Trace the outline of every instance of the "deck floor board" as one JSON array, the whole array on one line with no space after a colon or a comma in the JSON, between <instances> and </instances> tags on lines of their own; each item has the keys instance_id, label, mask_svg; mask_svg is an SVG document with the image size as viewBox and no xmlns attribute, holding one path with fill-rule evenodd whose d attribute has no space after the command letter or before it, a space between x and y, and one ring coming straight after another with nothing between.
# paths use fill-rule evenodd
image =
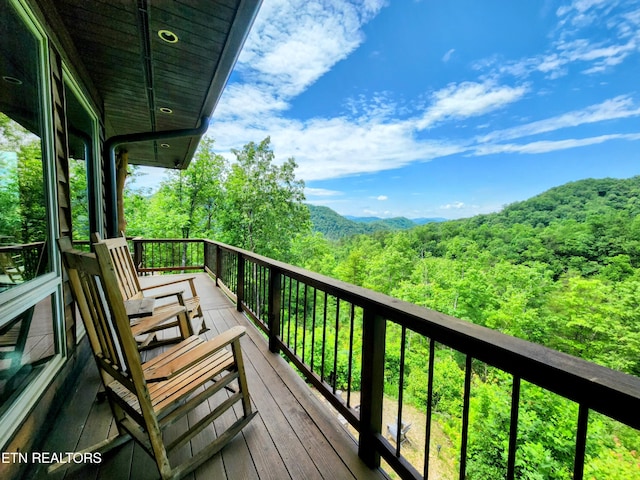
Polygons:
<instances>
[{"instance_id":1,"label":"deck floor board","mask_svg":"<svg viewBox=\"0 0 640 480\"><path fill-rule=\"evenodd\" d=\"M261 332L250 324L206 274L196 274L196 285L209 329L203 336L210 338L232 326L239 325L247 326L247 334L241 338L242 350L252 403L259 413L224 449L186 478L196 480L213 479L229 480L244 479L273 480L324 479L328 480L369 479L386 479L381 471L368 469L358 457L356 444L339 422L314 395L299 377L280 356L271 353ZM97 403L98 377L95 365L90 363L79 379L78 387L55 421L41 451L74 451L113 434L114 426L107 403ZM104 456L102 464L85 466L54 477L47 475L43 468L33 468L27 472L26 480L74 479L78 478L99 480L156 479L159 475L152 460L142 448L133 442L129 442ZM176 454L187 455L215 437L214 427L206 429ZM213 396L208 405L202 406L182 421L195 422L219 401ZM231 409L215 422L215 428L220 429L233 422L235 413ZM143 278L144 283L149 284L163 280L161 276Z\"/></svg>"}]
</instances>

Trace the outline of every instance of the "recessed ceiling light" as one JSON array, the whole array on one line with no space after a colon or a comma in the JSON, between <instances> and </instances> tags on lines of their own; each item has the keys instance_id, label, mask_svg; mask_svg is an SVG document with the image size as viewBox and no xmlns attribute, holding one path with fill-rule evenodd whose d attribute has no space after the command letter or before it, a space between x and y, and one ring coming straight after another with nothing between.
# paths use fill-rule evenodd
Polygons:
<instances>
[{"instance_id":1,"label":"recessed ceiling light","mask_svg":"<svg viewBox=\"0 0 640 480\"><path fill-rule=\"evenodd\" d=\"M166 107L161 107L160 106L159 111L166 114L172 114L173 112L174 111L170 108Z\"/></svg>"},{"instance_id":2,"label":"recessed ceiling light","mask_svg":"<svg viewBox=\"0 0 640 480\"><path fill-rule=\"evenodd\" d=\"M9 76L3 76L2 79L6 82L15 85L21 85L23 82L19 79L15 77Z\"/></svg>"},{"instance_id":3,"label":"recessed ceiling light","mask_svg":"<svg viewBox=\"0 0 640 480\"><path fill-rule=\"evenodd\" d=\"M166 143L163 143L159 145L163 148L170 148L170 144Z\"/></svg>"},{"instance_id":4,"label":"recessed ceiling light","mask_svg":"<svg viewBox=\"0 0 640 480\"><path fill-rule=\"evenodd\" d=\"M179 39L177 35L173 32L169 30L164 29L158 31L158 36L164 41L168 43L177 43Z\"/></svg>"}]
</instances>

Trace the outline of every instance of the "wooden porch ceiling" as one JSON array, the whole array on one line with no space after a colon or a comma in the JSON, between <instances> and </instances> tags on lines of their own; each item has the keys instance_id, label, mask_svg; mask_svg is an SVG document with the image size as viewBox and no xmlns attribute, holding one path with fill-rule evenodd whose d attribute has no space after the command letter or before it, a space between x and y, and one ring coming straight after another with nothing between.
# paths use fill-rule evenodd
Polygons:
<instances>
[{"instance_id":1,"label":"wooden porch ceiling","mask_svg":"<svg viewBox=\"0 0 640 480\"><path fill-rule=\"evenodd\" d=\"M131 134L197 128L203 117L210 117L221 94L262 0L55 0L49 8L54 8L63 25L84 69L88 74L102 100L107 138ZM186 168L201 137L185 137L127 144L130 163L168 168Z\"/></svg>"},{"instance_id":2,"label":"wooden porch ceiling","mask_svg":"<svg viewBox=\"0 0 640 480\"><path fill-rule=\"evenodd\" d=\"M204 335L210 337L221 331L238 324L247 326L247 334L241 340L250 394L258 414L230 444L187 478L194 479L272 479L276 480L297 479L387 479L382 471L368 469L357 455L357 447L354 439L279 355L269 352L266 341L262 336L222 293L206 274L197 274L196 285L204 312L207 325L211 330ZM74 452L105 439L114 427L107 403L95 400L100 384L93 362L85 370L73 395L47 431L52 432L38 451L52 452ZM77 470L47 476L42 465L33 465L24 478L29 480L94 479L155 479L159 477L152 459L133 441L104 456L101 465L87 465ZM144 280L161 281L162 275ZM232 422L228 417L215 421Z\"/></svg>"}]
</instances>

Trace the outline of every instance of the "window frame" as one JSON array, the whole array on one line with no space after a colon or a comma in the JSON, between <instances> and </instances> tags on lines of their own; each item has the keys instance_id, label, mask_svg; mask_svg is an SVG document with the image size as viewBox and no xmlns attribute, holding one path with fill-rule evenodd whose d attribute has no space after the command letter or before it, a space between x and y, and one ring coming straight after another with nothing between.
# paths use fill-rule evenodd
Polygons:
<instances>
[{"instance_id":1,"label":"window frame","mask_svg":"<svg viewBox=\"0 0 640 480\"><path fill-rule=\"evenodd\" d=\"M62 289L62 271L60 258L55 247L59 223L56 192L56 170L54 154L51 74L48 36L32 12L23 0L8 0L9 5L15 10L16 16L32 34L38 47L40 101L42 160L48 224L48 239L47 246L50 262L50 271L34 279L0 293L0 318L8 319L51 296L54 341L56 352L36 377L32 379L0 418L0 449L6 445L38 402L55 376L63 366L67 358L66 338Z\"/></svg>"}]
</instances>

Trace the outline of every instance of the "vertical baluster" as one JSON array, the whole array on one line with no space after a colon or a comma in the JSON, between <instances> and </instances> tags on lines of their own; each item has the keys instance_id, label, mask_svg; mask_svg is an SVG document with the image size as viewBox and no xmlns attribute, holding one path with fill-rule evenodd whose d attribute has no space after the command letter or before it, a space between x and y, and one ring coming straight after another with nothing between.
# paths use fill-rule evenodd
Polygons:
<instances>
[{"instance_id":1,"label":"vertical baluster","mask_svg":"<svg viewBox=\"0 0 640 480\"><path fill-rule=\"evenodd\" d=\"M585 404L580 404L579 406L577 430L576 435L576 448L574 464L574 480L582 480L584 473L584 464L586 448L589 410Z\"/></svg>"},{"instance_id":2,"label":"vertical baluster","mask_svg":"<svg viewBox=\"0 0 640 480\"><path fill-rule=\"evenodd\" d=\"M469 417L470 397L470 393L472 369L472 359L470 355L466 355L466 359L464 393L463 413L462 418L461 447L460 460L460 469L459 476L460 480L465 480L466 474L466 464L468 436Z\"/></svg>"},{"instance_id":3,"label":"vertical baluster","mask_svg":"<svg viewBox=\"0 0 640 480\"><path fill-rule=\"evenodd\" d=\"M401 334L400 365L399 372L398 399L398 406L396 424L396 456L400 457L401 446L402 440L401 436L402 432L402 420L403 402L404 380L405 361L406 349L406 327L402 325Z\"/></svg>"},{"instance_id":4,"label":"vertical baluster","mask_svg":"<svg viewBox=\"0 0 640 480\"><path fill-rule=\"evenodd\" d=\"M435 350L435 343L433 339L429 339L429 357L428 376L427 393L426 416L425 454L424 474L423 475L425 480L428 480L429 476L429 457L431 437L432 408L433 398L433 380L434 372Z\"/></svg>"},{"instance_id":5,"label":"vertical baluster","mask_svg":"<svg viewBox=\"0 0 640 480\"><path fill-rule=\"evenodd\" d=\"M261 266L260 269L261 274L260 291L260 302L261 306L260 308L261 312L263 312L260 318L261 323L268 325L268 309L267 307L266 318L264 313L265 307L265 302L268 297L267 296L268 274L266 266Z\"/></svg>"},{"instance_id":6,"label":"vertical baluster","mask_svg":"<svg viewBox=\"0 0 640 480\"><path fill-rule=\"evenodd\" d=\"M256 274L256 264L248 259L245 262L245 299L248 295L249 299L244 301L249 306L249 311L255 314L256 310L256 304L255 306L256 298L255 292Z\"/></svg>"},{"instance_id":7,"label":"vertical baluster","mask_svg":"<svg viewBox=\"0 0 640 480\"><path fill-rule=\"evenodd\" d=\"M353 352L354 330L355 306L352 302L351 304L350 317L350 338L349 342L348 365L348 376L347 399L347 406L350 407L350 401L352 386L352 374Z\"/></svg>"},{"instance_id":8,"label":"vertical baluster","mask_svg":"<svg viewBox=\"0 0 640 480\"><path fill-rule=\"evenodd\" d=\"M334 347L334 353L333 376L333 387L332 391L335 396L336 391L336 387L338 374L337 370L338 360L338 348L339 326L339 319L340 303L340 299L336 297L336 305L335 324Z\"/></svg>"},{"instance_id":9,"label":"vertical baluster","mask_svg":"<svg viewBox=\"0 0 640 480\"><path fill-rule=\"evenodd\" d=\"M305 282L304 286L303 299L303 307L302 318L303 322L302 341L302 354L301 356L303 364L305 362L306 344L306 334L307 326L306 322L307 318L307 302L308 286Z\"/></svg>"},{"instance_id":10,"label":"vertical baluster","mask_svg":"<svg viewBox=\"0 0 640 480\"><path fill-rule=\"evenodd\" d=\"M323 318L322 346L321 359L321 379L324 380L325 378L325 366L326 340L327 318L327 304L328 296L326 290L324 293Z\"/></svg>"},{"instance_id":11,"label":"vertical baluster","mask_svg":"<svg viewBox=\"0 0 640 480\"><path fill-rule=\"evenodd\" d=\"M509 441L507 465L507 480L515 480L515 465L517 446L517 434L518 428L519 408L520 388L521 378L514 375L512 387L511 410L510 426Z\"/></svg>"},{"instance_id":12,"label":"vertical baluster","mask_svg":"<svg viewBox=\"0 0 640 480\"><path fill-rule=\"evenodd\" d=\"M286 343L288 348L290 348L291 344L290 345L291 325L292 299L292 281L293 281L291 277L287 277L289 281L288 295L287 312L288 312L287 317L287 341Z\"/></svg>"},{"instance_id":13,"label":"vertical baluster","mask_svg":"<svg viewBox=\"0 0 640 480\"><path fill-rule=\"evenodd\" d=\"M311 356L310 369L312 373L314 371L315 351L315 341L316 319L317 295L317 288L313 287L312 312L312 324L311 347Z\"/></svg>"},{"instance_id":14,"label":"vertical baluster","mask_svg":"<svg viewBox=\"0 0 640 480\"><path fill-rule=\"evenodd\" d=\"M296 287L295 308L295 312L294 335L294 346L293 350L295 355L297 355L298 343L298 331L299 309L299 298L300 282L296 279Z\"/></svg>"}]
</instances>

